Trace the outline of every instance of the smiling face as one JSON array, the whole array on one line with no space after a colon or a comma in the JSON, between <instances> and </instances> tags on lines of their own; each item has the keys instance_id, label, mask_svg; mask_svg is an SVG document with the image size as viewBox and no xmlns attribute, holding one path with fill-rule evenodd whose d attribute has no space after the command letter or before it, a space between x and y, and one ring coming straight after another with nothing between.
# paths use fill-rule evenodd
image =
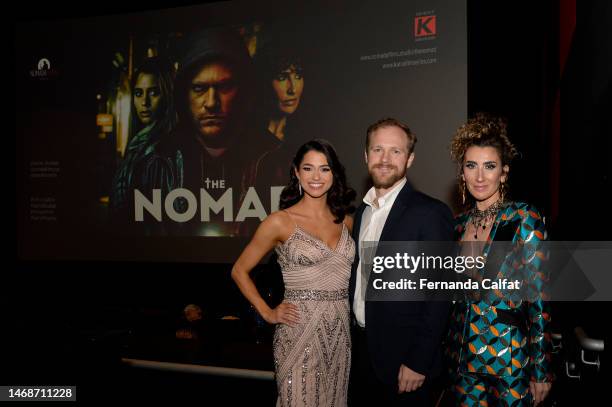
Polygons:
<instances>
[{"instance_id":1,"label":"smiling face","mask_svg":"<svg viewBox=\"0 0 612 407\"><path fill-rule=\"evenodd\" d=\"M408 136L402 129L396 126L386 126L380 128L372 133L369 138L369 144L367 148L365 157L367 166L375 188L384 193L403 180L406 174L406 170L411 166L414 158L414 153L410 151Z\"/></svg>"},{"instance_id":2,"label":"smiling face","mask_svg":"<svg viewBox=\"0 0 612 407\"><path fill-rule=\"evenodd\" d=\"M479 209L485 209L498 200L500 196L500 189L501 183L506 182L507 176L509 169L508 165L502 166L500 155L496 148L489 146L484 147L476 146L471 146L466 150L462 169L462 177L466 184L467 189L477 202Z\"/></svg>"},{"instance_id":3,"label":"smiling face","mask_svg":"<svg viewBox=\"0 0 612 407\"><path fill-rule=\"evenodd\" d=\"M291 66L281 71L272 81L272 86L275 92L278 102L278 109L283 113L287 115L294 113L299 106L304 87L304 79L301 70L292 65Z\"/></svg>"},{"instance_id":4,"label":"smiling face","mask_svg":"<svg viewBox=\"0 0 612 407\"><path fill-rule=\"evenodd\" d=\"M314 150L310 150L305 154L299 166L295 171L297 177L305 194L315 198L318 198L326 194L333 185L333 173L326 157L323 153Z\"/></svg>"},{"instance_id":5,"label":"smiling face","mask_svg":"<svg viewBox=\"0 0 612 407\"><path fill-rule=\"evenodd\" d=\"M145 73L139 73L133 91L133 100L137 115L140 121L143 125L147 125L155 121L160 111L162 97L158 79L155 74Z\"/></svg>"}]
</instances>

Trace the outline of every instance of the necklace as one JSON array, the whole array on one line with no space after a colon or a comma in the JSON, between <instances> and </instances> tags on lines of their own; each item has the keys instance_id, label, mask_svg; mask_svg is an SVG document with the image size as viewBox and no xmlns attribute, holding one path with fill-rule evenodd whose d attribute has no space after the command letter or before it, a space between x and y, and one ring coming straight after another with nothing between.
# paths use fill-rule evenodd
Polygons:
<instances>
[{"instance_id":1,"label":"necklace","mask_svg":"<svg viewBox=\"0 0 612 407\"><path fill-rule=\"evenodd\" d=\"M480 228L484 231L488 225L492 224L496 217L498 212L503 206L504 202L500 199L486 209L484 210L479 210L475 204L474 208L470 212L470 222L474 227L475 231L474 238L477 239L477 235Z\"/></svg>"}]
</instances>

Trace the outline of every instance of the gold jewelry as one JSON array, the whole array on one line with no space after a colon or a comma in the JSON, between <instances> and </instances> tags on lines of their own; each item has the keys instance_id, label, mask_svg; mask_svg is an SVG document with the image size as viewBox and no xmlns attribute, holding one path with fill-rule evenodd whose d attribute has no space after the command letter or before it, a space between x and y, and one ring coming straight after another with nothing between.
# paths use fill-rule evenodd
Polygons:
<instances>
[{"instance_id":1,"label":"gold jewelry","mask_svg":"<svg viewBox=\"0 0 612 407\"><path fill-rule=\"evenodd\" d=\"M475 230L474 234L474 238L477 239L477 235L480 228L484 231L486 227L492 224L495 220L499 211L504 205L504 201L500 199L494 203L484 210L479 210L475 204L473 208L470 212L470 223L474 226Z\"/></svg>"}]
</instances>

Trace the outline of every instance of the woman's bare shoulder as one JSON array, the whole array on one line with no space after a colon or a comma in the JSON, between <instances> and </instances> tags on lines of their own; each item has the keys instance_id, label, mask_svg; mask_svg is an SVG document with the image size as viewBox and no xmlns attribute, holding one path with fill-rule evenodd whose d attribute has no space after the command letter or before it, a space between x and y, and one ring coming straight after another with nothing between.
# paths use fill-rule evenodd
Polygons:
<instances>
[{"instance_id":1,"label":"woman's bare shoulder","mask_svg":"<svg viewBox=\"0 0 612 407\"><path fill-rule=\"evenodd\" d=\"M279 240L284 241L292 234L295 227L295 223L291 217L287 212L283 210L279 210L270 214L261 224L259 227L265 229L265 231L271 232L278 236Z\"/></svg>"}]
</instances>

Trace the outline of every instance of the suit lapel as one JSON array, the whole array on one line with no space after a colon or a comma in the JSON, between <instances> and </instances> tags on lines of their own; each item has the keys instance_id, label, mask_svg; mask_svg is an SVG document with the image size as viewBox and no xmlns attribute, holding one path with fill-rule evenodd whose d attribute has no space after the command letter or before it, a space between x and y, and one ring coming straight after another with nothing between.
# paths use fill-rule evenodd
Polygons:
<instances>
[{"instance_id":1,"label":"suit lapel","mask_svg":"<svg viewBox=\"0 0 612 407\"><path fill-rule=\"evenodd\" d=\"M520 225L520 218L508 219L508 215L509 209L506 207L500 210L492 227L489 235L486 241L483 253L487 257L483 278L495 279L502 268L503 261L506 261L507 250L503 246L508 242L512 242L517 229ZM503 249L491 250L496 242Z\"/></svg>"},{"instance_id":2,"label":"suit lapel","mask_svg":"<svg viewBox=\"0 0 612 407\"><path fill-rule=\"evenodd\" d=\"M356 252L357 254L359 250L359 243L360 229L362 221L362 217L366 207L366 206L363 202L357 209L355 215L353 225L352 236L355 242Z\"/></svg>"},{"instance_id":3,"label":"suit lapel","mask_svg":"<svg viewBox=\"0 0 612 407\"><path fill-rule=\"evenodd\" d=\"M412 188L408 182L407 182L397 196L389 214L387 218L380 237L379 242L389 240L395 230L395 227L401 224L399 221L402 217L408 205L409 196L412 192Z\"/></svg>"},{"instance_id":4,"label":"suit lapel","mask_svg":"<svg viewBox=\"0 0 612 407\"><path fill-rule=\"evenodd\" d=\"M362 218L363 213L366 207L366 206L363 202L358 208L355 214L353 225L352 236L355 243L355 255L351 271L349 282L350 303L351 311L353 306L353 299L355 290L356 282L356 273L358 265L360 260L359 251L360 250L359 241L360 230Z\"/></svg>"},{"instance_id":5,"label":"suit lapel","mask_svg":"<svg viewBox=\"0 0 612 407\"><path fill-rule=\"evenodd\" d=\"M509 220L508 218L509 208L504 206L498 213L488 236L486 242L483 252L485 256L489 253L491 246L494 241L512 241L517 227L520 223L520 218L517 223L517 219Z\"/></svg>"}]
</instances>

